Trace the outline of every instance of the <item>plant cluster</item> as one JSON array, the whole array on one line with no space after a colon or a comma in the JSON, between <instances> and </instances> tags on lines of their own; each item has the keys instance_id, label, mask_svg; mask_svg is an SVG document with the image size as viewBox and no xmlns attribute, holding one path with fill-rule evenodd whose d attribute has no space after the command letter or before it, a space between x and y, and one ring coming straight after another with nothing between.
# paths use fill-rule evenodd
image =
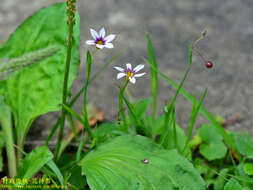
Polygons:
<instances>
[{"instance_id":1,"label":"plant cluster","mask_svg":"<svg viewBox=\"0 0 253 190\"><path fill-rule=\"evenodd\" d=\"M114 49L113 41L117 36L113 34L107 35L104 26L97 32L90 28L92 40L87 40L86 44L96 47L93 52L87 51L86 56L86 73L84 85L76 95L71 96L69 92L72 83L76 77L79 69L80 59L78 47L80 42L80 23L75 0L67 0L67 2L50 6L42 9L26 20L10 37L7 42L0 46L0 153L6 150L6 163L0 155L0 169L5 176L1 179L0 188L25 189L60 189L123 190L147 190L152 189L163 190L167 189L188 190L253 190L253 141L248 132L241 132L237 133L224 129L221 119L215 117L202 106L207 90L203 94L199 100L188 93L182 87L192 66L192 52L197 53L204 62L207 68L213 68L213 63L205 59L196 47L197 42L205 37L207 32L203 32L200 38L189 46L189 62L184 75L179 85L159 70L153 45L147 34L147 45L148 57L142 59L145 63L133 67L131 63L126 63L126 68L113 66L119 72L115 78L125 81L119 84L118 107L118 117L114 122L91 126L89 119L89 110L87 104L87 90L96 78L124 52L117 54L103 65L100 70L93 72L94 56L105 48ZM33 122L37 117L46 113L61 110L61 116L52 128L50 134L43 145L37 147L27 154L24 148L26 137ZM152 98L145 98L135 101L125 92L129 84L134 86L136 79L146 74L151 76ZM176 121L175 102L179 94L183 95L192 106L192 110L188 128L186 134ZM177 90L172 99L165 104L163 114L157 115L158 76L166 81ZM199 112L209 121L196 130L197 134L193 135L195 122ZM66 118L70 121L73 136L67 139L63 136ZM83 104L81 115L71 108L82 94ZM78 145L73 152L69 153L66 148L73 139ZM57 133L57 143L53 151L48 148L49 143ZM145 64L149 65L150 73L138 73L143 69ZM148 114L148 108L152 106L152 114ZM76 121L82 124L80 131Z\"/></svg>"}]
</instances>

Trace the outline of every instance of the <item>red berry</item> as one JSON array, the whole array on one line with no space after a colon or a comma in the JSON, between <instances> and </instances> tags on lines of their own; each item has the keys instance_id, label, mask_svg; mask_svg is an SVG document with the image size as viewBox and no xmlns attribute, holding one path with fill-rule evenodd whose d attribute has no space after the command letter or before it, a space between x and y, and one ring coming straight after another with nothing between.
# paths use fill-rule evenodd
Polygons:
<instances>
[{"instance_id":1,"label":"red berry","mask_svg":"<svg viewBox=\"0 0 253 190\"><path fill-rule=\"evenodd\" d=\"M211 61L207 61L205 64L207 68L212 68L213 67L213 63Z\"/></svg>"}]
</instances>

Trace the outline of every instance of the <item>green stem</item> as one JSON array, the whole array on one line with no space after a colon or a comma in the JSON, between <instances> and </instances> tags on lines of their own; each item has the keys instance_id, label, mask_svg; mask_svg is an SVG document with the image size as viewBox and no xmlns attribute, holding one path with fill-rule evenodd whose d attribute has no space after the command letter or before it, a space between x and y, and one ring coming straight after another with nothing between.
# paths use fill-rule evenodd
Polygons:
<instances>
[{"instance_id":1,"label":"green stem","mask_svg":"<svg viewBox=\"0 0 253 190\"><path fill-rule=\"evenodd\" d=\"M89 83L90 75L92 60L91 55L88 50L87 55L87 59L86 63L87 69L86 67L87 71L87 75L86 82L84 86L83 104L83 110L84 108L83 116L85 124L85 126L87 130L88 131L89 131L91 138L92 140L93 138L93 134L91 128L89 124L88 118L87 105L87 90Z\"/></svg>"},{"instance_id":2,"label":"green stem","mask_svg":"<svg viewBox=\"0 0 253 190\"><path fill-rule=\"evenodd\" d=\"M124 90L125 90L128 84L129 80L128 79L120 90L119 97L119 103L118 101L119 107L119 117L123 119L123 121L124 129L127 130L126 120L125 115L123 101Z\"/></svg>"},{"instance_id":3,"label":"green stem","mask_svg":"<svg viewBox=\"0 0 253 190\"><path fill-rule=\"evenodd\" d=\"M180 153L181 151L181 149L180 151L177 143L177 136L176 123L175 112L175 108L173 105L172 116L172 121L173 131L174 141L174 145L175 149L177 149Z\"/></svg>"},{"instance_id":4,"label":"green stem","mask_svg":"<svg viewBox=\"0 0 253 190\"><path fill-rule=\"evenodd\" d=\"M193 105L192 114L190 118L190 123L189 128L187 133L187 137L183 151L183 155L184 154L187 147L189 143L193 132L195 121L197 117L197 115L206 95L207 91L207 90L206 88L201 98L200 102L198 102L198 104L196 99L193 99Z\"/></svg>"},{"instance_id":5,"label":"green stem","mask_svg":"<svg viewBox=\"0 0 253 190\"><path fill-rule=\"evenodd\" d=\"M69 11L74 11L72 12L68 12L68 8L67 10L68 18L68 31L69 29L67 44L67 54L65 68L65 73L64 78L63 89L62 104L63 105L68 103L67 102L68 84L69 74L71 57L71 53L73 40L73 29L75 21L74 21L73 17L75 16L75 12L73 9ZM55 152L54 151L55 160L58 160L60 147L61 147L61 143L63 136L64 129L65 123L66 111L62 105L62 112L61 117L60 127L57 142ZM75 0L68 0L67 3L67 8L73 6L75 5Z\"/></svg>"},{"instance_id":6,"label":"green stem","mask_svg":"<svg viewBox=\"0 0 253 190\"><path fill-rule=\"evenodd\" d=\"M86 123L85 122L78 114L79 113L77 113L72 109L66 105L63 105L67 112L68 112L72 115L79 121L84 125L87 131L89 136L90 136L91 139L93 139L93 135L91 129L92 128L87 127Z\"/></svg>"},{"instance_id":7,"label":"green stem","mask_svg":"<svg viewBox=\"0 0 253 190\"><path fill-rule=\"evenodd\" d=\"M9 173L10 177L12 177L16 176L16 171L17 169L16 164L16 160L14 148L13 143L14 145L11 121L11 115L10 110L6 107L4 116L2 115L0 119L0 122L3 130L5 143L7 154L8 161L8 165Z\"/></svg>"},{"instance_id":8,"label":"green stem","mask_svg":"<svg viewBox=\"0 0 253 190\"><path fill-rule=\"evenodd\" d=\"M126 50L123 51L119 53L111 59L105 64L104 65L100 70L96 72L90 80L89 83L90 84L98 77L100 73L102 73L105 69L106 68L112 63L119 57L123 54ZM60 117L55 124L52 129L49 136L48 137L45 143L47 145L48 145L50 140L51 140L57 129L60 124L61 120L61 117ZM68 104L69 108L70 106L71 108L78 99L80 97L84 90L84 85L79 91L72 99Z\"/></svg>"}]
</instances>

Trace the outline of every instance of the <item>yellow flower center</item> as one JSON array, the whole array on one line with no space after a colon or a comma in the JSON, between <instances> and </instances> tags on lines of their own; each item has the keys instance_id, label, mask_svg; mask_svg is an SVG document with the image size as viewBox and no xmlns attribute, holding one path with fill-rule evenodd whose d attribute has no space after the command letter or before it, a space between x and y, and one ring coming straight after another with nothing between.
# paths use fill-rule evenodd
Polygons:
<instances>
[{"instance_id":1,"label":"yellow flower center","mask_svg":"<svg viewBox=\"0 0 253 190\"><path fill-rule=\"evenodd\" d=\"M97 44L102 45L104 44L102 40L99 40L97 43Z\"/></svg>"},{"instance_id":2,"label":"yellow flower center","mask_svg":"<svg viewBox=\"0 0 253 190\"><path fill-rule=\"evenodd\" d=\"M134 72L128 71L126 73L126 80L129 80L129 78L134 76Z\"/></svg>"}]
</instances>

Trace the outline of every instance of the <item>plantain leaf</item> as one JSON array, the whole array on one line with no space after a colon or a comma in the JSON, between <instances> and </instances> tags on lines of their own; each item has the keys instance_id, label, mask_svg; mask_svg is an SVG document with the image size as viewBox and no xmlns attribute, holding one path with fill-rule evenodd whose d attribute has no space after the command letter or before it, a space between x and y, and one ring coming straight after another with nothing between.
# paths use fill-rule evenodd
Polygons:
<instances>
[{"instance_id":1,"label":"plantain leaf","mask_svg":"<svg viewBox=\"0 0 253 190\"><path fill-rule=\"evenodd\" d=\"M47 52L48 49L52 47L58 50L45 59L39 59L40 55L38 54L36 60L38 63L18 71L11 75L2 87L6 86L6 98L14 113L16 130L18 139L22 142L24 137L27 133L34 119L38 116L47 112L59 110L62 99L62 90L65 66L66 54L65 38L66 38L68 31L68 27L66 23L66 16L65 11L66 7L66 3L60 3L42 9L26 20L10 37L1 50L0 55L0 59L14 60L24 56L25 55L31 55L36 58L36 53ZM69 88L77 74L80 60L79 59L78 44L79 46L79 18L76 13L76 24L74 27L74 39L69 77ZM27 62L20 62L21 66ZM28 60L32 61L31 56ZM18 67L16 63L14 67ZM4 68L8 68L7 64Z\"/></svg>"},{"instance_id":2,"label":"plantain leaf","mask_svg":"<svg viewBox=\"0 0 253 190\"><path fill-rule=\"evenodd\" d=\"M0 60L0 81L2 80L6 80L10 74L11 74L16 71L20 70L28 66L30 66L36 63L38 63L45 59L50 58L48 57L52 56L58 52L59 50L58 48L53 46L50 46L41 50L37 50L31 53L28 53L17 58L14 58L10 60Z\"/></svg>"},{"instance_id":3,"label":"plantain leaf","mask_svg":"<svg viewBox=\"0 0 253 190\"><path fill-rule=\"evenodd\" d=\"M121 189L158 190L176 190L205 190L205 184L199 174L185 158L178 154L176 150L171 150L169 151L161 148L150 139L142 136L135 136L125 135L114 138L99 146L94 150L90 152L81 160L80 164L82 167L82 173L86 175L88 184L92 190L117 190Z\"/></svg>"},{"instance_id":4,"label":"plantain leaf","mask_svg":"<svg viewBox=\"0 0 253 190\"><path fill-rule=\"evenodd\" d=\"M49 149L45 146L41 146L36 148L32 151L32 152L26 155L25 159L23 159L18 169L18 173L16 177L29 179L34 175L46 164L51 160L53 159L53 156Z\"/></svg>"}]
</instances>

